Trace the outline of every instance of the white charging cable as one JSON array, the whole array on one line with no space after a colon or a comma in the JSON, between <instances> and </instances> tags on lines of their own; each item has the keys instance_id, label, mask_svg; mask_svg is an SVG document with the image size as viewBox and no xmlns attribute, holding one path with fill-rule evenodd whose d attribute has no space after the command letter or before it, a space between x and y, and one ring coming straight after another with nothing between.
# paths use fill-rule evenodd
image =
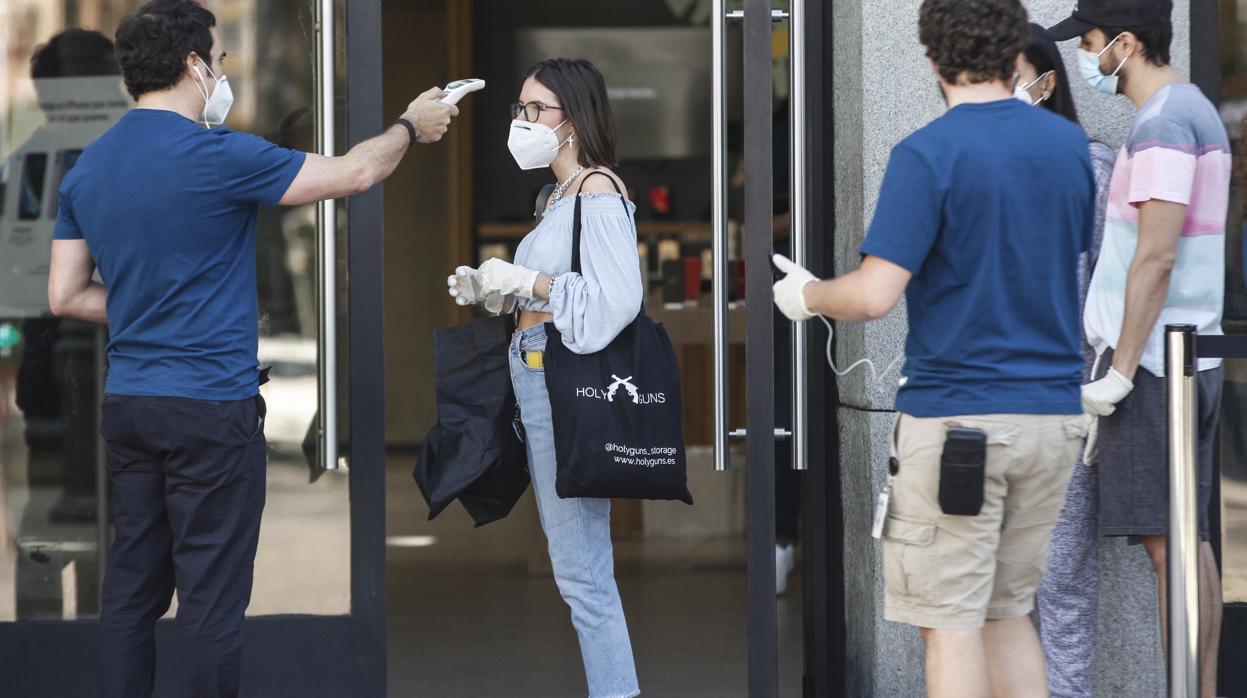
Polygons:
<instances>
[{"instance_id":1,"label":"white charging cable","mask_svg":"<svg viewBox=\"0 0 1247 698\"><path fill-rule=\"evenodd\" d=\"M819 319L828 327L828 338L826 344L826 359L833 372L839 377L844 377L860 366L867 366L875 382L879 382L890 373L899 366L904 357L904 353L898 354L895 358L882 373L878 372L874 363L868 358L864 358L854 363L842 371L836 368L833 356L833 347L834 329L832 324L825 316L818 314Z\"/></svg>"}]
</instances>

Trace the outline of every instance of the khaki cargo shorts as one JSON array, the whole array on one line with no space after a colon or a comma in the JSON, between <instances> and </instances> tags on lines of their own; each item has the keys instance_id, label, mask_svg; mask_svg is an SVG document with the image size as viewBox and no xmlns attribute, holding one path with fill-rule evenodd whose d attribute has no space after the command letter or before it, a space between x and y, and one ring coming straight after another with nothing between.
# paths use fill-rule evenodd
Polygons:
<instances>
[{"instance_id":1,"label":"khaki cargo shorts","mask_svg":"<svg viewBox=\"0 0 1247 698\"><path fill-rule=\"evenodd\" d=\"M883 535L886 620L935 629L978 629L986 621L1023 617L1033 609L1035 592L1045 572L1051 534L1063 505L1066 489L1084 441L1087 423L1084 415L989 415L924 419L902 414L897 419L893 441L899 463ZM982 429L987 437L984 503L979 516L943 515L938 501L940 460L947 430L957 426Z\"/></svg>"}]
</instances>

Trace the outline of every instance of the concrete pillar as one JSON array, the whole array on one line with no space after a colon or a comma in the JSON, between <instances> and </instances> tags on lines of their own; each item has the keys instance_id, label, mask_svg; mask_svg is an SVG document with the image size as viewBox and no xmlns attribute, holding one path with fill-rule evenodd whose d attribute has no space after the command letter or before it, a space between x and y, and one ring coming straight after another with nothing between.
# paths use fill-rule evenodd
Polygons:
<instances>
[{"instance_id":1,"label":"concrete pillar","mask_svg":"<svg viewBox=\"0 0 1247 698\"><path fill-rule=\"evenodd\" d=\"M835 3L834 35L836 224L837 274L848 272L859 264L858 250L870 222L891 148L905 136L941 114L945 107L918 39L917 19L921 0L868 0L858 3ZM882 575L879 545L869 536L874 499L884 481L897 372L876 383L861 369L841 380L841 459L844 499L849 658L845 693L850 696L910 697L924 695L922 642L915 629L883 622ZM1101 628L1095 681L1097 696L1160 696L1164 685L1154 577L1142 548L1115 538L1102 543ZM904 304L887 318L870 324L838 323L838 366L869 356L881 372L902 350L907 328ZM1094 94L1078 77L1074 59L1075 41L1063 45L1081 118L1091 137L1119 148L1128 130L1134 107L1125 99ZM1189 0L1176 0L1173 57L1179 70L1189 67ZM1030 0L1025 3L1035 21L1046 27L1069 15L1071 0Z\"/></svg>"}]
</instances>

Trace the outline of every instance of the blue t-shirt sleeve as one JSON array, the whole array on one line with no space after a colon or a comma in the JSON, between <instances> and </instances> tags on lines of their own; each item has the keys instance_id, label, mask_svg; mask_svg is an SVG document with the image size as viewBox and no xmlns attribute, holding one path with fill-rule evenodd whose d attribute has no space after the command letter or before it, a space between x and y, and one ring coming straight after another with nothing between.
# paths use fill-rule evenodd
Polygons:
<instances>
[{"instance_id":1,"label":"blue t-shirt sleeve","mask_svg":"<svg viewBox=\"0 0 1247 698\"><path fill-rule=\"evenodd\" d=\"M83 239L83 235L73 212L72 195L63 184L58 194L58 206L57 217L54 228L53 239L58 240L72 240Z\"/></svg>"},{"instance_id":2,"label":"blue t-shirt sleeve","mask_svg":"<svg viewBox=\"0 0 1247 698\"><path fill-rule=\"evenodd\" d=\"M940 227L943 195L930 164L910 146L903 142L893 149L884 178L874 216L861 250L861 254L876 256L894 263L915 274L919 271L934 243Z\"/></svg>"},{"instance_id":3,"label":"blue t-shirt sleeve","mask_svg":"<svg viewBox=\"0 0 1247 698\"><path fill-rule=\"evenodd\" d=\"M305 153L283 148L255 135L232 131L226 131L221 134L221 152L217 160L219 173L224 194L233 201L263 204L269 206L277 205L299 172L306 157Z\"/></svg>"}]
</instances>

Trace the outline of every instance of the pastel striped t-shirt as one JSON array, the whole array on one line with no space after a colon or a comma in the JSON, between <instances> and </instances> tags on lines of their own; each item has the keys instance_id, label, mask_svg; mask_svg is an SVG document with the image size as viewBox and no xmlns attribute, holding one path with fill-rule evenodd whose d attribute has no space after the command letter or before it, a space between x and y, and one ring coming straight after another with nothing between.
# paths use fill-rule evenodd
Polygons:
<instances>
[{"instance_id":1,"label":"pastel striped t-shirt","mask_svg":"<svg viewBox=\"0 0 1247 698\"><path fill-rule=\"evenodd\" d=\"M1231 163L1229 139L1215 107L1193 84L1176 84L1163 87L1138 111L1128 138L1117 158L1111 182L1102 246L1087 298L1084 319L1088 343L1099 353L1108 348L1117 348L1123 322L1127 274L1139 240L1139 205L1154 198L1188 206L1167 298L1142 355L1141 366L1156 376L1164 376L1163 333L1166 324L1187 323L1196 325L1200 334L1220 334L1224 293L1225 236ZM1220 359L1200 359L1199 371L1220 366Z\"/></svg>"}]
</instances>

